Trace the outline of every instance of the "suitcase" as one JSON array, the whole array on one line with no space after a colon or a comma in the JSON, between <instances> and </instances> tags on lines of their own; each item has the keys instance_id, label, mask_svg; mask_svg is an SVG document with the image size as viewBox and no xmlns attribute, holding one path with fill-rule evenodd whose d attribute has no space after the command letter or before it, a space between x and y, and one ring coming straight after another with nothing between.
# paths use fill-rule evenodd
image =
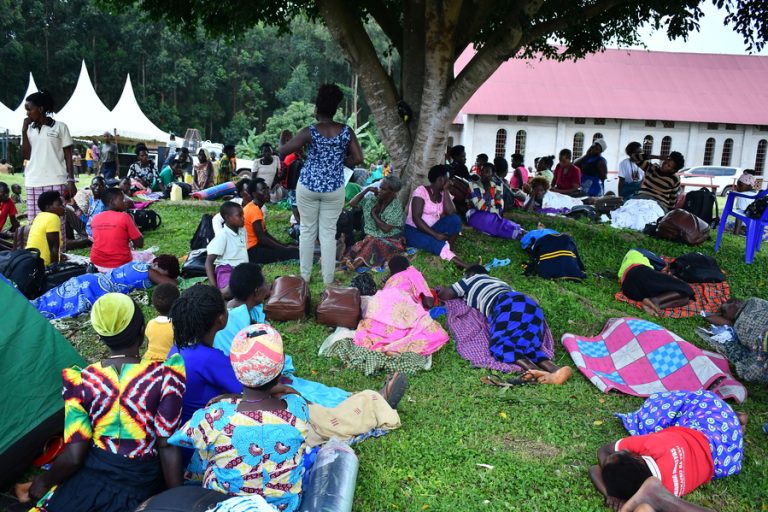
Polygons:
<instances>
[{"instance_id":1,"label":"suitcase","mask_svg":"<svg viewBox=\"0 0 768 512\"><path fill-rule=\"evenodd\" d=\"M274 280L269 297L264 308L266 318L271 321L282 321L301 320L306 319L309 315L311 298L308 285L301 277L295 276L281 276Z\"/></svg>"},{"instance_id":2,"label":"suitcase","mask_svg":"<svg viewBox=\"0 0 768 512\"><path fill-rule=\"evenodd\" d=\"M360 320L360 308L361 304L360 291L354 287L328 287L323 293L317 308L316 315L316 319L318 323L334 327L345 327L349 329L356 329Z\"/></svg>"}]
</instances>

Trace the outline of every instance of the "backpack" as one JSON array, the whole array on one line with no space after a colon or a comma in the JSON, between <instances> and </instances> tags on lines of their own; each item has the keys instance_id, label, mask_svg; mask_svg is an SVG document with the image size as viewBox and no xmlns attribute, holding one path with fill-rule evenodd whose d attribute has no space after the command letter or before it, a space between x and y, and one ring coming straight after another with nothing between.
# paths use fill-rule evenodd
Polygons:
<instances>
[{"instance_id":1,"label":"backpack","mask_svg":"<svg viewBox=\"0 0 768 512\"><path fill-rule=\"evenodd\" d=\"M0 273L15 284L20 291L30 300L39 297L45 288L46 278L46 273L45 264L40 255L36 250L17 249L0 253Z\"/></svg>"},{"instance_id":2,"label":"backpack","mask_svg":"<svg viewBox=\"0 0 768 512\"><path fill-rule=\"evenodd\" d=\"M132 216L137 227L142 232L156 229L161 226L162 220L160 216L157 212L148 209L138 210L132 209L127 211Z\"/></svg>"},{"instance_id":3,"label":"backpack","mask_svg":"<svg viewBox=\"0 0 768 512\"><path fill-rule=\"evenodd\" d=\"M684 200L682 208L683 209L695 215L707 223L711 225L714 219L719 216L719 209L717 203L717 199L714 193L710 190L706 188L701 189L687 193ZM713 217L713 205L715 209L715 214Z\"/></svg>"},{"instance_id":4,"label":"backpack","mask_svg":"<svg viewBox=\"0 0 768 512\"><path fill-rule=\"evenodd\" d=\"M761 219L765 211L768 206L768 196L764 196L756 199L750 204L748 206L745 211L746 216L753 219Z\"/></svg>"},{"instance_id":5,"label":"backpack","mask_svg":"<svg viewBox=\"0 0 768 512\"><path fill-rule=\"evenodd\" d=\"M717 283L725 281L726 277L721 270L714 258L697 252L684 254L670 263L670 272L675 276L689 283Z\"/></svg>"},{"instance_id":6,"label":"backpack","mask_svg":"<svg viewBox=\"0 0 768 512\"><path fill-rule=\"evenodd\" d=\"M213 217L209 214L203 214L195 232L190 242L190 250L205 249L212 239L214 238L215 234L212 221Z\"/></svg>"},{"instance_id":7,"label":"backpack","mask_svg":"<svg viewBox=\"0 0 768 512\"><path fill-rule=\"evenodd\" d=\"M530 261L524 265L524 275L534 275L547 279L557 279L580 280L586 278L584 267L579 255L575 242L569 235L561 234L550 234L537 239L528 250Z\"/></svg>"},{"instance_id":8,"label":"backpack","mask_svg":"<svg viewBox=\"0 0 768 512\"><path fill-rule=\"evenodd\" d=\"M658 220L652 234L658 238L669 240L690 245L697 245L709 239L710 239L710 227L706 222L695 215L685 210L679 209L674 209L669 212ZM649 229L647 225L644 233Z\"/></svg>"}]
</instances>

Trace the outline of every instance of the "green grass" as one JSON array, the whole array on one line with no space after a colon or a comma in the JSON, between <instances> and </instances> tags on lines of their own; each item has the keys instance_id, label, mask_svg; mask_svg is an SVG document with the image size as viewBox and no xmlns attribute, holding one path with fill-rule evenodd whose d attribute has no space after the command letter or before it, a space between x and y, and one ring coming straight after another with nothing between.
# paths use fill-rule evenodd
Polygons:
<instances>
[{"instance_id":1,"label":"green grass","mask_svg":"<svg viewBox=\"0 0 768 512\"><path fill-rule=\"evenodd\" d=\"M603 395L579 373L563 387L538 386L520 387L505 392L479 383L488 370L471 368L449 343L435 355L432 370L415 375L400 408L402 428L380 439L369 440L355 447L361 463L356 492L355 511L423 510L446 511L603 511L602 501L590 485L587 472L600 445L620 438L626 433L611 413L629 411L639 407L643 399L615 394ZM583 283L556 282L522 276L521 266L527 257L517 243L494 240L467 229L459 242L458 254L466 261L511 257L513 264L493 273L536 299L543 308L557 341L566 332L595 336L610 317L645 316L642 312L613 299L618 286L614 280L592 277L593 272L616 271L626 250L638 245L664 255L678 256L692 249L630 232L568 220L521 214L513 217L529 230L541 219L547 226L573 235L591 277ZM750 399L735 408L750 415L743 474L707 485L689 496L691 501L725 512L768 509L765 485L768 480L768 439L759 429L768 419L767 390L749 385ZM379 389L383 378L369 378L342 367L339 361L317 356L317 349L330 330L312 322L276 324L285 339L286 351L294 357L298 375L351 390ZM181 256L188 251L188 243L202 213L216 211L216 203L173 205L166 203L152 206L163 217L163 227L146 235L146 245ZM750 267L743 262L744 239L727 236L717 259L728 274L733 297L766 296L765 250ZM449 284L461 277L458 270L435 257L421 253L413 260L432 286ZM105 354L89 327L71 337L77 347L89 361ZM699 344L693 328L705 324L701 318L656 320L689 341ZM282 237L289 213L272 208L267 219L272 232ZM270 278L299 271L297 264L265 266L265 274ZM319 268L315 269L311 289L315 300L321 292ZM573 365L559 343L556 348L556 363ZM695 249L713 255L713 240ZM353 275L339 273L336 278L347 284ZM145 306L148 318L155 314Z\"/></svg>"}]
</instances>

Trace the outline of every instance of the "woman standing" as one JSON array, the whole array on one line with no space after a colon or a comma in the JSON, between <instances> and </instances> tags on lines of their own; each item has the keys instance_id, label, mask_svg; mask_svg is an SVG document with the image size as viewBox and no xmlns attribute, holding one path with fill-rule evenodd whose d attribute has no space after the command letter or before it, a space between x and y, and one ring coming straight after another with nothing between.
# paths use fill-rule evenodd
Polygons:
<instances>
[{"instance_id":1,"label":"woman standing","mask_svg":"<svg viewBox=\"0 0 768 512\"><path fill-rule=\"evenodd\" d=\"M280 148L281 155L286 156L309 146L306 160L302 169L297 188L297 204L301 219L300 252L300 263L301 275L308 283L311 275L315 240L319 237L321 252L321 265L323 280L326 285L333 282L336 254L336 223L343 207L345 197L344 182L344 165L353 168L363 161L362 151L353 131L349 126L335 122L333 118L343 98L343 93L334 83L320 86L317 94L315 114L318 122L305 128Z\"/></svg>"},{"instance_id":2,"label":"woman standing","mask_svg":"<svg viewBox=\"0 0 768 512\"><path fill-rule=\"evenodd\" d=\"M53 120L50 116L54 107L54 100L48 92L36 92L26 98L25 108L27 113L22 130L22 155L28 161L25 171L25 186L27 190L27 217L30 225L39 212L38 198L44 191L57 191L66 197L73 198L77 192L76 183L72 161L72 152L73 142L66 124ZM61 222L61 241L66 241L65 223Z\"/></svg>"},{"instance_id":3,"label":"woman standing","mask_svg":"<svg viewBox=\"0 0 768 512\"><path fill-rule=\"evenodd\" d=\"M213 186L213 167L208 150L201 148L198 154L198 163L194 165L193 180L192 187L194 191L200 191Z\"/></svg>"}]
</instances>

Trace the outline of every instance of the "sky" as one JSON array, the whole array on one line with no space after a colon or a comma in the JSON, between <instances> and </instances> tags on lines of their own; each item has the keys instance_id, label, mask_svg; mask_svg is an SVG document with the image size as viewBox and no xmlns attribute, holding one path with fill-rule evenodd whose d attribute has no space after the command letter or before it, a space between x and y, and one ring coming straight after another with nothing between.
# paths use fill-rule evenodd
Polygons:
<instances>
[{"instance_id":1,"label":"sky","mask_svg":"<svg viewBox=\"0 0 768 512\"><path fill-rule=\"evenodd\" d=\"M747 54L746 48L741 36L736 33L731 26L724 26L725 11L717 9L709 0L701 6L705 16L700 21L700 31L692 33L687 42L680 39L672 41L669 40L664 32L653 32L648 29L641 31L643 35L643 40L649 50L656 51L690 52L699 53ZM768 47L764 49L756 55L768 55Z\"/></svg>"}]
</instances>

